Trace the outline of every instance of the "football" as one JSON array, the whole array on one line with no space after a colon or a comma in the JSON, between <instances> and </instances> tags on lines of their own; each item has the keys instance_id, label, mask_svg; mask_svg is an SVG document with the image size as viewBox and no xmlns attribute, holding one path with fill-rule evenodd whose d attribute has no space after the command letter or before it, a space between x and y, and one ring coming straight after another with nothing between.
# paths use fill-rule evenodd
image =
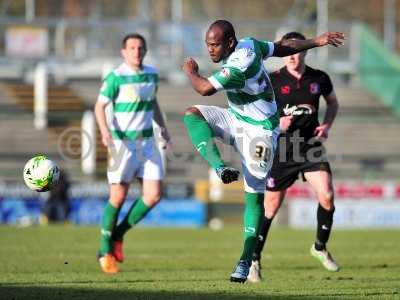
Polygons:
<instances>
[{"instance_id":1,"label":"football","mask_svg":"<svg viewBox=\"0 0 400 300\"><path fill-rule=\"evenodd\" d=\"M23 176L25 183L30 189L38 192L42 192L50 190L50 188L58 183L59 178L60 174L60 170L58 166L54 162L43 155L37 155L29 160L24 167Z\"/></svg>"}]
</instances>

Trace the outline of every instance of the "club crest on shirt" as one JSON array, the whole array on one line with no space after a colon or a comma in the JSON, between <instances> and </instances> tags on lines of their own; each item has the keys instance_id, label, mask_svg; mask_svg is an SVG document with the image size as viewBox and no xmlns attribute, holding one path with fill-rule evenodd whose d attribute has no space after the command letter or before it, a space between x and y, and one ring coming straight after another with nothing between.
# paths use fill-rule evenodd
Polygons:
<instances>
[{"instance_id":1,"label":"club crest on shirt","mask_svg":"<svg viewBox=\"0 0 400 300\"><path fill-rule=\"evenodd\" d=\"M309 87L310 93L312 94L316 94L320 93L320 86L319 84L314 82L315 83L311 83Z\"/></svg>"},{"instance_id":2,"label":"club crest on shirt","mask_svg":"<svg viewBox=\"0 0 400 300\"><path fill-rule=\"evenodd\" d=\"M281 94L285 95L290 94L291 90L289 85L284 85L286 86L282 86L280 90L281 92Z\"/></svg>"},{"instance_id":3,"label":"club crest on shirt","mask_svg":"<svg viewBox=\"0 0 400 300\"><path fill-rule=\"evenodd\" d=\"M268 177L267 180L267 187L272 188L276 187L275 186L275 179L272 177Z\"/></svg>"},{"instance_id":4,"label":"club crest on shirt","mask_svg":"<svg viewBox=\"0 0 400 300\"><path fill-rule=\"evenodd\" d=\"M120 88L120 92L119 97L125 101L132 101L134 102L139 100L139 96L134 86L129 84L125 84L127 85L122 85Z\"/></svg>"},{"instance_id":5,"label":"club crest on shirt","mask_svg":"<svg viewBox=\"0 0 400 300\"><path fill-rule=\"evenodd\" d=\"M230 74L230 72L228 68L223 68L220 72L220 76L224 78L227 78Z\"/></svg>"}]
</instances>

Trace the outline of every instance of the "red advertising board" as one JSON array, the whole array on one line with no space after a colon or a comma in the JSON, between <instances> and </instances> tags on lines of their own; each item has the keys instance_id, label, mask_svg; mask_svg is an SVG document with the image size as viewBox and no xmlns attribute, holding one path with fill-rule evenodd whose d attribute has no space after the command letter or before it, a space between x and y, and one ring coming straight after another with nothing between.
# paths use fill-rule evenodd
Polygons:
<instances>
[{"instance_id":1,"label":"red advertising board","mask_svg":"<svg viewBox=\"0 0 400 300\"><path fill-rule=\"evenodd\" d=\"M375 182L371 183L347 182L339 182L334 185L335 195L335 199L340 200L340 199L365 200L382 200L390 198L392 199L394 198L400 200L400 183L388 182L379 183ZM300 183L294 185L288 189L287 194L287 198L298 199L314 199L314 193L309 184L304 183Z\"/></svg>"}]
</instances>

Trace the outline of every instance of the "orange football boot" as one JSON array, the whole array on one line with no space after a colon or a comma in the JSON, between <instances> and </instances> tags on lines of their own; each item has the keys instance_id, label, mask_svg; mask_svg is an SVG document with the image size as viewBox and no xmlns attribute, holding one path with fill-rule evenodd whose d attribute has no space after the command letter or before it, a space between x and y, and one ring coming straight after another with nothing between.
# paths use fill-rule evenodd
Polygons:
<instances>
[{"instance_id":1,"label":"orange football boot","mask_svg":"<svg viewBox=\"0 0 400 300\"><path fill-rule=\"evenodd\" d=\"M116 260L112 254L107 254L102 256L97 260L99 260L100 266L102 270L104 273L113 274L117 273L120 271L117 265L117 264Z\"/></svg>"}]
</instances>

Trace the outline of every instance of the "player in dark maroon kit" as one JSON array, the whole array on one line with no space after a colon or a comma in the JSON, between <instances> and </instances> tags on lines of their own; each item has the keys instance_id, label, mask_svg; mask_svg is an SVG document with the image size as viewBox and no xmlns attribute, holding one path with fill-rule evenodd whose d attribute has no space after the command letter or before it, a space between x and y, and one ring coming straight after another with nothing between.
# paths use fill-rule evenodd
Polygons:
<instances>
[{"instance_id":1,"label":"player in dark maroon kit","mask_svg":"<svg viewBox=\"0 0 400 300\"><path fill-rule=\"evenodd\" d=\"M306 50L300 53L284 57L285 67L275 72L270 75L280 113L280 125L282 133L279 139L278 148L275 153L273 166L267 180L267 191L264 202L265 214L259 234L259 239L253 256L253 260L248 279L252 282L257 282L261 280L260 266L261 254L272 220L278 211L283 200L287 189L298 179L299 175L310 184L317 196L319 203L317 213L317 233L315 242L311 248L311 255L317 258L328 271L338 271L339 267L325 247L331 231L334 209L334 194L332 184L332 176L329 164L327 160L325 150L321 142L328 137L328 132L332 125L338 110L338 102L330 78L325 72L311 68L305 64ZM327 108L323 122L319 124L318 117L319 101L321 94L327 103ZM303 35L297 32L290 32L283 36L282 40L295 39L306 39Z\"/></svg>"}]
</instances>

